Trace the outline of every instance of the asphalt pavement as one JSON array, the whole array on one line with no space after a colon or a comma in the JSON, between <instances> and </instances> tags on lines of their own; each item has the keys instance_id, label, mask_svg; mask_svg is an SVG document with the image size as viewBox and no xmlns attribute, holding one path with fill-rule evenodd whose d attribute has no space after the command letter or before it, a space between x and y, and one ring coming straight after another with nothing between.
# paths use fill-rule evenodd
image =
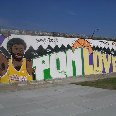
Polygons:
<instances>
[{"instance_id":1,"label":"asphalt pavement","mask_svg":"<svg viewBox=\"0 0 116 116\"><path fill-rule=\"evenodd\" d=\"M67 84L58 85L56 86L52 86L44 88L42 88L27 90L8 91L0 92L0 116L116 116L116 91L114 90L109 90L98 88L89 87L85 86L85 87L77 85L67 83Z\"/></svg>"}]
</instances>

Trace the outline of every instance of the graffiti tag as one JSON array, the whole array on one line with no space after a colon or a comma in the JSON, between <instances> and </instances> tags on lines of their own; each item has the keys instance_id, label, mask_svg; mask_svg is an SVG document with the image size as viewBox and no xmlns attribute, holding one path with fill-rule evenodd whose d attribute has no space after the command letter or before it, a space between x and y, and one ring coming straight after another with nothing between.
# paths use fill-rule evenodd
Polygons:
<instances>
[{"instance_id":1,"label":"graffiti tag","mask_svg":"<svg viewBox=\"0 0 116 116\"><path fill-rule=\"evenodd\" d=\"M110 44L106 41L98 41L107 45L108 45Z\"/></svg>"},{"instance_id":2,"label":"graffiti tag","mask_svg":"<svg viewBox=\"0 0 116 116\"><path fill-rule=\"evenodd\" d=\"M45 44L46 42L53 43L58 42L58 39L56 38L52 39L54 38L46 38L42 39L36 39L37 43L41 42Z\"/></svg>"}]
</instances>

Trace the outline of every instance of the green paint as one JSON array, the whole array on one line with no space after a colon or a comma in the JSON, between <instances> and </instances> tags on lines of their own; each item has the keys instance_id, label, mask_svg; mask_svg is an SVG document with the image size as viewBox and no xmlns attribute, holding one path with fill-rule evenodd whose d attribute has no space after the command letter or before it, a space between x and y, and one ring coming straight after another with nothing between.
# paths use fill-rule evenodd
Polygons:
<instances>
[{"instance_id":1,"label":"green paint","mask_svg":"<svg viewBox=\"0 0 116 116\"><path fill-rule=\"evenodd\" d=\"M44 79L47 80L51 80L52 78L50 74L50 68L46 69L44 71Z\"/></svg>"},{"instance_id":2,"label":"green paint","mask_svg":"<svg viewBox=\"0 0 116 116\"><path fill-rule=\"evenodd\" d=\"M58 57L56 60L57 71L58 70L60 70L60 61Z\"/></svg>"},{"instance_id":3,"label":"green paint","mask_svg":"<svg viewBox=\"0 0 116 116\"><path fill-rule=\"evenodd\" d=\"M82 65L82 75L84 76L85 75L84 72L84 61L83 52L83 48L81 48L81 53Z\"/></svg>"},{"instance_id":4,"label":"green paint","mask_svg":"<svg viewBox=\"0 0 116 116\"><path fill-rule=\"evenodd\" d=\"M76 76L76 68L75 61L72 60L72 64L73 70L73 76Z\"/></svg>"}]
</instances>

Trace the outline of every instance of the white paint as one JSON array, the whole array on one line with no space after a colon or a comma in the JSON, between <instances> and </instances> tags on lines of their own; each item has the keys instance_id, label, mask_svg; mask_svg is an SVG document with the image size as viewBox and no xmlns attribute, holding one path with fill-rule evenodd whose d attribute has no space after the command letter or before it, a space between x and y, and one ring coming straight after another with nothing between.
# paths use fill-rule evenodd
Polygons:
<instances>
[{"instance_id":1,"label":"white paint","mask_svg":"<svg viewBox=\"0 0 116 116\"><path fill-rule=\"evenodd\" d=\"M44 46L42 47L46 49L48 46L49 45L54 48L57 44L60 48L62 44L65 46L69 45L68 44L72 46L72 42L73 43L78 39L76 38L69 38L59 37L45 36L38 36L24 35L19 35L11 34L11 36L10 36L4 40L3 44L1 45L4 46L6 48L7 48L7 44L8 40L12 39L13 38L21 38L22 39L26 42L27 46L27 50L31 45L35 50L39 48L38 47L41 45Z\"/></svg>"},{"instance_id":2,"label":"white paint","mask_svg":"<svg viewBox=\"0 0 116 116\"><path fill-rule=\"evenodd\" d=\"M76 67L76 75L82 75L82 66L81 53L81 49L79 48L80 49L76 49L73 54L72 50L68 50L67 53L67 74L68 78L69 76L73 76L73 69L72 64L72 60L75 61Z\"/></svg>"},{"instance_id":3,"label":"white paint","mask_svg":"<svg viewBox=\"0 0 116 116\"><path fill-rule=\"evenodd\" d=\"M36 75L36 79L39 80L43 80L44 78L44 69L48 69L49 67L49 56L42 56L44 57L37 58L33 60L33 66L37 67L36 68L36 73L35 71Z\"/></svg>"},{"instance_id":4,"label":"white paint","mask_svg":"<svg viewBox=\"0 0 116 116\"><path fill-rule=\"evenodd\" d=\"M33 66L36 67L36 76L37 80L43 80L44 78L44 72L42 72L46 69L50 68L50 74L53 79L58 78L65 78L71 76L73 76L73 73L72 60L75 61L76 69L76 74L78 75L82 75L82 66L81 53L81 49L76 49L74 53L73 54L72 50L68 50L65 54L65 52L54 53L49 56L49 55L38 58L33 60ZM60 70L57 69L57 66L56 59L59 59L60 63ZM44 63L42 62L45 61Z\"/></svg>"},{"instance_id":5,"label":"white paint","mask_svg":"<svg viewBox=\"0 0 116 116\"><path fill-rule=\"evenodd\" d=\"M57 53L52 54L50 58L50 72L53 79L56 78L62 78L66 77L66 54L63 52L58 52L60 53L55 54ZM58 59L59 57L60 65L60 70L57 70L56 59Z\"/></svg>"},{"instance_id":6,"label":"white paint","mask_svg":"<svg viewBox=\"0 0 116 116\"><path fill-rule=\"evenodd\" d=\"M103 47L108 48L109 46L110 49L114 48L112 49L116 50L116 42L112 41L102 40L97 40L87 39L87 41L89 41L91 45L97 47L97 46L100 47L105 48Z\"/></svg>"},{"instance_id":7,"label":"white paint","mask_svg":"<svg viewBox=\"0 0 116 116\"><path fill-rule=\"evenodd\" d=\"M66 47L69 43L70 46L72 46L75 41L79 39L80 38L70 38L60 37L44 36L39 36L23 35L19 35L11 34L11 36L10 36L4 40L4 41L2 45L3 46L6 48L8 40L12 39L13 38L20 38L22 39L26 42L27 46L27 50L31 45L35 50L41 45L44 47L42 48L47 48L48 45L52 46L54 48L57 44L60 48L62 44ZM116 50L116 42L104 40L97 40L87 39L85 40L89 41L92 46L96 46L100 47L104 48L103 47L107 48L109 47L110 49L114 48L112 49ZM38 39L39 41L39 42L37 41ZM99 42L102 41L104 42Z\"/></svg>"}]
</instances>

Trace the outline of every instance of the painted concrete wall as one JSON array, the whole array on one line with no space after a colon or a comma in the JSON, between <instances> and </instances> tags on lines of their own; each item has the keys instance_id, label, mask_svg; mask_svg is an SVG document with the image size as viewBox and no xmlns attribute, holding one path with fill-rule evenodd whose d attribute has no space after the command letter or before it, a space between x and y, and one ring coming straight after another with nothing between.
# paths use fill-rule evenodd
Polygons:
<instances>
[{"instance_id":1,"label":"painted concrete wall","mask_svg":"<svg viewBox=\"0 0 116 116\"><path fill-rule=\"evenodd\" d=\"M9 81L13 80L12 82L32 80L37 80L63 78L67 78L71 76L86 75L107 73L116 72L116 42L113 41L99 40L86 39L86 43L84 39L84 45L82 41L82 44L78 43L78 46L77 45L74 52L72 49L72 47L76 41L78 42L79 38L67 38L61 37L41 36L22 35L18 35L12 34L12 35L4 39L2 35L0 35L1 39L0 55L0 66L1 64L0 71L0 75L1 75L0 79L1 83L9 83ZM15 58L13 59L12 55L9 51L7 45L10 40L12 40L12 38L21 38L25 42L27 46L26 50L24 50L24 53L21 61L17 61ZM9 70L10 68L9 63L10 61L14 71L14 74L10 75L8 75ZM19 65L20 69L15 71L15 67L15 66ZM90 46L92 48L92 52L91 54L89 50ZM87 41L89 44L89 48L86 44ZM25 68L21 69L22 65L24 65L23 67ZM23 61L25 58L25 64ZM9 78L9 77L13 77L14 78ZM7 75L6 77L4 76Z\"/></svg>"}]
</instances>

